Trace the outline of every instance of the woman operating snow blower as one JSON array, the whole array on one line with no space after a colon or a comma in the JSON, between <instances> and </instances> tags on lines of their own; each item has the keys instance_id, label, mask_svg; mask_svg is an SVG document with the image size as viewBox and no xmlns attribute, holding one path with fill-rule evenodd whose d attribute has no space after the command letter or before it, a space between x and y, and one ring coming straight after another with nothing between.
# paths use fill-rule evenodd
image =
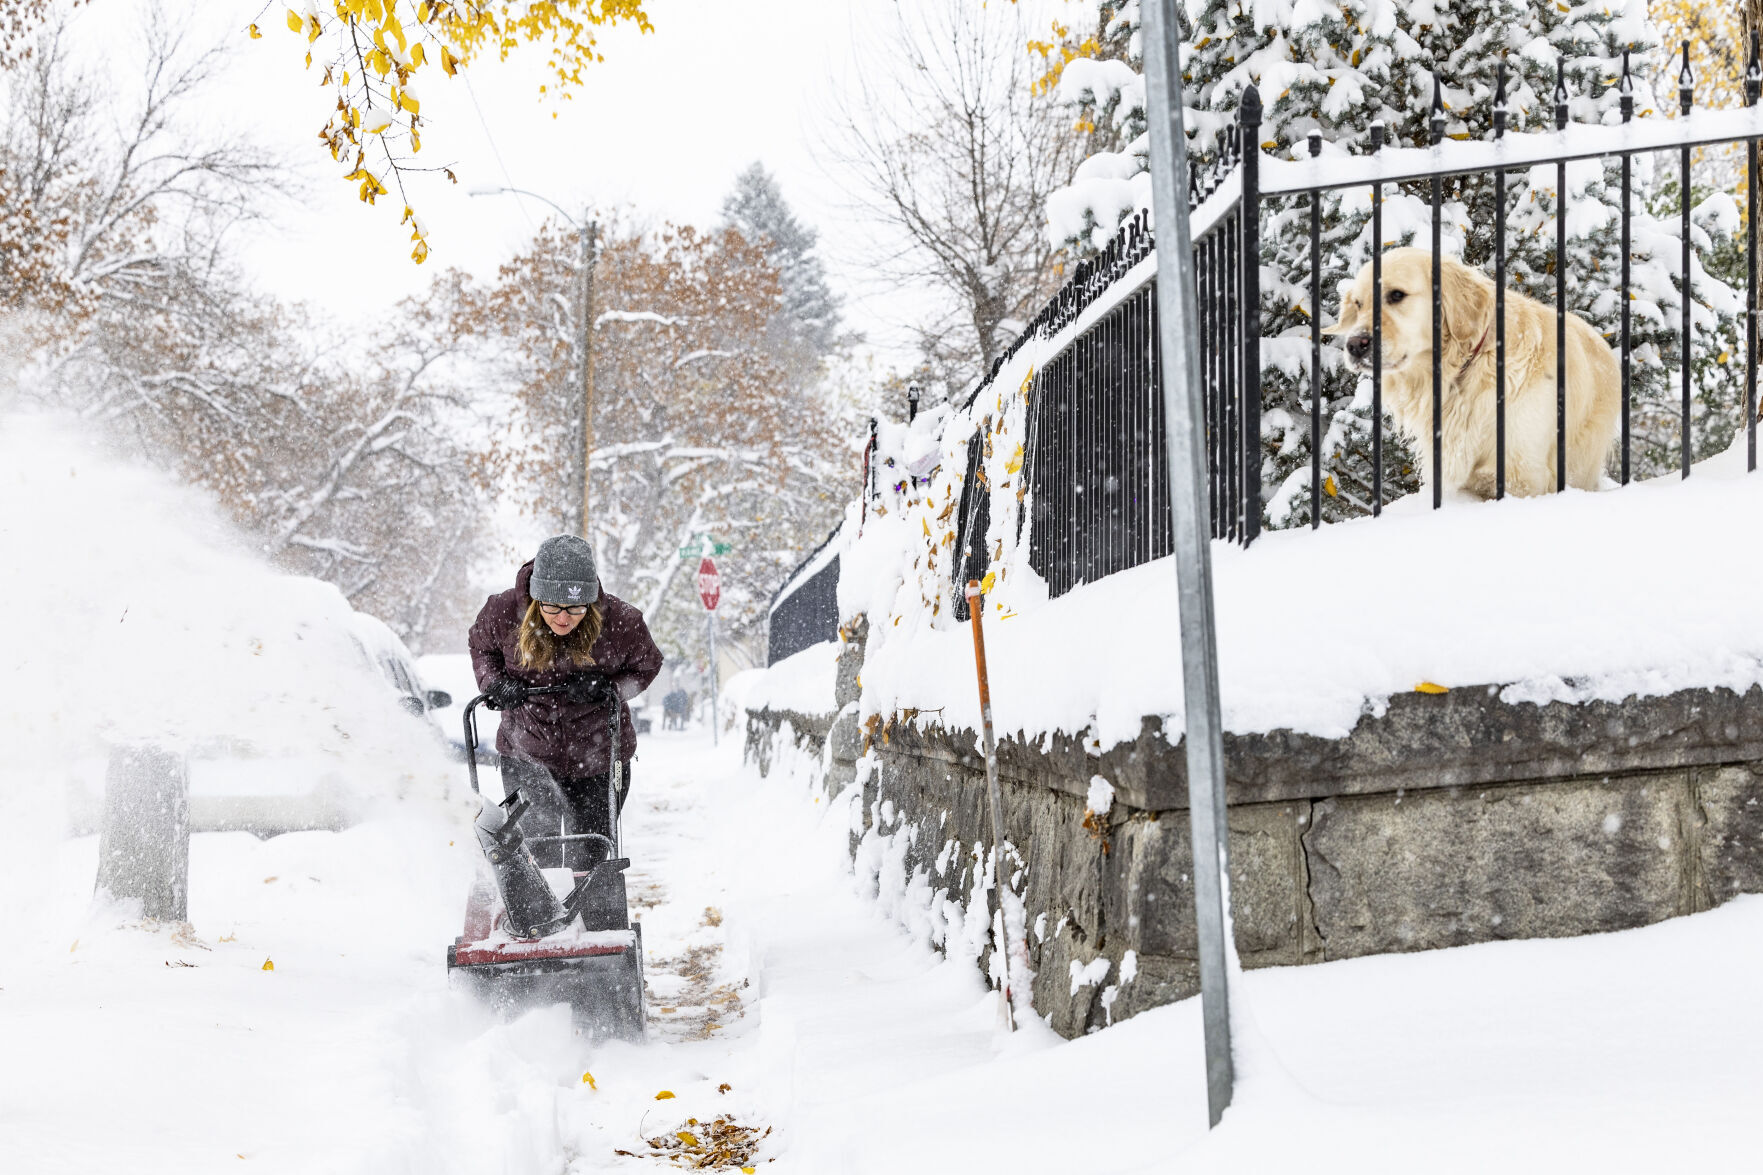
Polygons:
<instances>
[{"instance_id":1,"label":"woman operating snow blower","mask_svg":"<svg viewBox=\"0 0 1763 1175\"><path fill-rule=\"evenodd\" d=\"M621 783L616 803L621 810L631 782L629 758L635 751L636 733L626 702L647 688L662 667L663 657L637 608L602 591L591 546L578 536L562 535L545 540L534 559L519 568L514 587L489 598L469 632L469 645L476 679L489 707L503 712L497 736L505 791L518 789L531 805L519 824L526 836L612 835L615 817L610 798L612 740L607 706L619 706ZM603 841L567 838L541 850L539 864L587 871L607 854ZM561 692L530 693L541 687L561 687Z\"/></svg>"}]
</instances>

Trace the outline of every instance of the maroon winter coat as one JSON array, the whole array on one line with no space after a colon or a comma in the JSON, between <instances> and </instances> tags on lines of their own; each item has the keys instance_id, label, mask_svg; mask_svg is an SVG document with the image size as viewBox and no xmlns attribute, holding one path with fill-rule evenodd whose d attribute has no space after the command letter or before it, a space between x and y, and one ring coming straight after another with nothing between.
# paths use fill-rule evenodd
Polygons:
<instances>
[{"instance_id":1,"label":"maroon winter coat","mask_svg":"<svg viewBox=\"0 0 1763 1175\"><path fill-rule=\"evenodd\" d=\"M577 706L559 694L535 698L502 715L496 744L499 753L539 763L558 778L575 778L604 773L610 769L609 718L605 705ZM663 655L653 641L639 609L601 590L603 627L592 649L596 667L617 685L621 699L620 758L628 762L635 749L636 734L626 701L648 687L663 665ZM543 672L520 667L517 646L518 629L532 600L528 590L534 564L530 561L519 569L515 587L489 598L469 632L469 646L477 683L483 690L497 677L512 676L534 686L561 684L577 670L564 661Z\"/></svg>"}]
</instances>

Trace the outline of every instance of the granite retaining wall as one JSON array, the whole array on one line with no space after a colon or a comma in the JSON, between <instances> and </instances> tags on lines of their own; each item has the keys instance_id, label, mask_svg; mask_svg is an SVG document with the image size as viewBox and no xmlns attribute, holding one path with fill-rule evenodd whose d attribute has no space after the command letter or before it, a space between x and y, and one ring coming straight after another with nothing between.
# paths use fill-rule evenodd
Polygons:
<instances>
[{"instance_id":1,"label":"granite retaining wall","mask_svg":"<svg viewBox=\"0 0 1763 1175\"><path fill-rule=\"evenodd\" d=\"M1763 691L1694 690L1618 703L1507 703L1494 688L1399 696L1342 740L1283 733L1226 737L1231 899L1237 945L1245 967L1296 964L1504 939L1566 936L1631 928L1716 906L1736 893L1763 892ZM1021 855L1013 886L1026 907L1035 1008L1067 1037L1198 991L1184 751L1152 718L1135 740L1094 756L1073 736L1043 746L1008 737L999 744L1006 838ZM862 831L901 839L907 872L956 899L969 892L971 854L947 850L989 842L984 766L975 733L902 723L863 730L856 721L859 631L851 643L828 714L749 712L748 757L769 771L786 723L798 750L816 756L834 793L862 779ZM1097 774L1115 788L1114 807L1100 819L1087 812L1085 798ZM1106 958L1107 974L1072 991L1072 971Z\"/></svg>"}]
</instances>

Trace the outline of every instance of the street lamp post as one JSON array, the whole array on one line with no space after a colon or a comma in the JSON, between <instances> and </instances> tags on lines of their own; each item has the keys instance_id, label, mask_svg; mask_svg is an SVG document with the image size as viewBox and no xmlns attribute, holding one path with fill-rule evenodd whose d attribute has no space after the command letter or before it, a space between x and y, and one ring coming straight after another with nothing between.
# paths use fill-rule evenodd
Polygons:
<instances>
[{"instance_id":1,"label":"street lamp post","mask_svg":"<svg viewBox=\"0 0 1763 1175\"><path fill-rule=\"evenodd\" d=\"M579 501L572 499L564 514L564 531L592 540L588 533L591 478L590 460L593 447L593 277L597 255L597 223L585 212L579 220L553 201L537 193L512 187L482 187L471 189L471 196L510 194L529 196L552 207L577 231L581 241L581 254L577 265L578 287L578 310L574 345L577 361L577 425L567 479L570 485L580 487Z\"/></svg>"}]
</instances>

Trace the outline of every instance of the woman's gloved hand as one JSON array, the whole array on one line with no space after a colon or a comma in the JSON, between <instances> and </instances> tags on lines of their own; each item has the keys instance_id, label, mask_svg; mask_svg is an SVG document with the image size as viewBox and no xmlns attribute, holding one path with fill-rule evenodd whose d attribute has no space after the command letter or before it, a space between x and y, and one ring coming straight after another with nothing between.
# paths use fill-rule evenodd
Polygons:
<instances>
[{"instance_id":1,"label":"woman's gloved hand","mask_svg":"<svg viewBox=\"0 0 1763 1175\"><path fill-rule=\"evenodd\" d=\"M494 711L501 711L517 709L528 701L528 686L523 680L509 676L503 676L492 681L485 689L486 699L485 706Z\"/></svg>"},{"instance_id":2,"label":"woman's gloved hand","mask_svg":"<svg viewBox=\"0 0 1763 1175\"><path fill-rule=\"evenodd\" d=\"M588 669L577 672L565 684L565 697L574 705L589 705L603 702L617 697L617 691L608 675L598 669Z\"/></svg>"}]
</instances>

